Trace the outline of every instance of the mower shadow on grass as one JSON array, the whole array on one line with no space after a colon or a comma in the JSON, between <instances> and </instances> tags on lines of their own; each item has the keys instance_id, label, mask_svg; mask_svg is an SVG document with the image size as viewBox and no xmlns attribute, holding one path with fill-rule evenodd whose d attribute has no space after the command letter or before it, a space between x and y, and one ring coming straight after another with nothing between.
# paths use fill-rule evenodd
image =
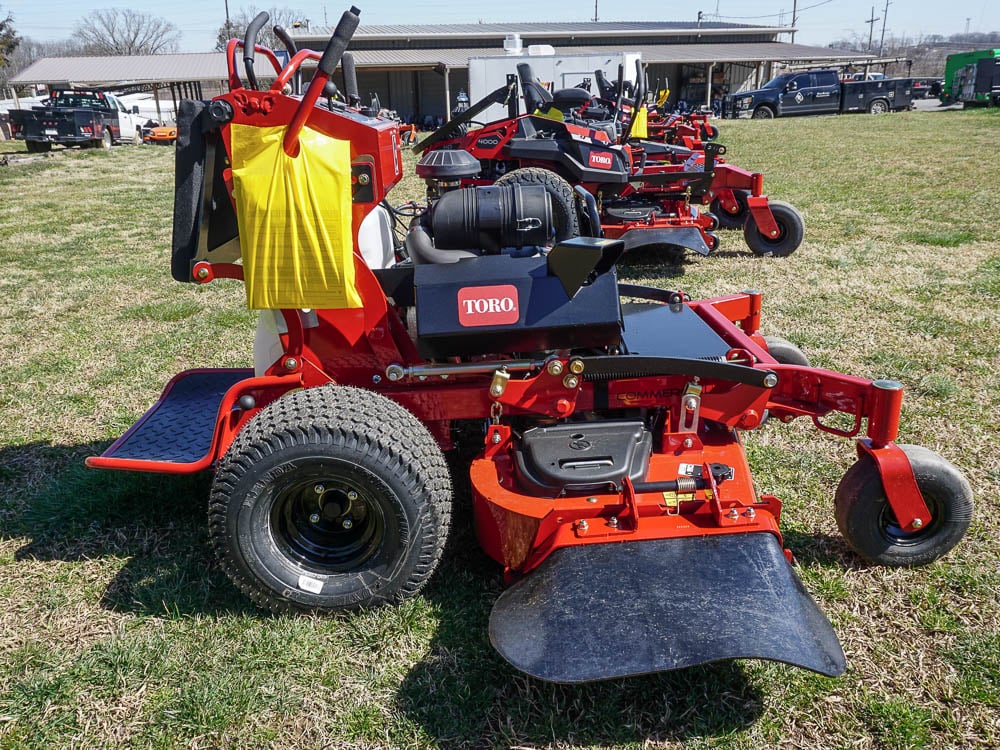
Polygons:
<instances>
[{"instance_id":1,"label":"mower shadow on grass","mask_svg":"<svg viewBox=\"0 0 1000 750\"><path fill-rule=\"evenodd\" d=\"M792 551L796 561L803 566L818 565L825 567L833 567L843 570L860 570L878 566L868 564L851 550L841 536L816 533L806 533L783 529L782 534L784 547Z\"/></svg>"},{"instance_id":2,"label":"mower shadow on grass","mask_svg":"<svg viewBox=\"0 0 1000 750\"><path fill-rule=\"evenodd\" d=\"M240 595L215 565L205 525L209 475L179 476L96 471L83 467L85 457L99 454L106 446L104 442L62 447L39 443L0 449L0 516L3 520L0 538L28 540L15 553L15 561L51 561L80 562L105 559L125 560L101 597L101 606L112 610L142 614L253 614L268 617Z\"/></svg>"},{"instance_id":3,"label":"mower shadow on grass","mask_svg":"<svg viewBox=\"0 0 1000 750\"><path fill-rule=\"evenodd\" d=\"M738 663L724 662L642 677L577 685L551 684L526 676L507 664L489 643L488 626L491 607L503 589L501 569L481 551L473 533L471 506L458 464L452 464L456 493L452 529L443 561L423 594L436 609L439 623L427 656L407 674L395 698L400 711L442 745L488 747L542 744L606 744L672 740L730 734L754 723L762 713L763 696ZM635 647L623 641L622 649Z\"/></svg>"}]
</instances>

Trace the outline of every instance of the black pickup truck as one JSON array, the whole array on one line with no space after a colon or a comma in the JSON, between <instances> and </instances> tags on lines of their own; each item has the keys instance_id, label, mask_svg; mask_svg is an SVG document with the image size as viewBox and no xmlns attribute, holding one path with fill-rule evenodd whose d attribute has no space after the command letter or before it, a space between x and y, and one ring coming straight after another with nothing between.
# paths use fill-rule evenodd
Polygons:
<instances>
[{"instance_id":1,"label":"black pickup truck","mask_svg":"<svg viewBox=\"0 0 1000 750\"><path fill-rule=\"evenodd\" d=\"M10 115L13 137L25 140L28 152L39 153L49 151L53 143L85 146L94 145L109 148L115 142L141 143L141 134L137 107L130 111L112 94L92 90L75 89L56 91L43 105L27 110L11 110Z\"/></svg>"},{"instance_id":2,"label":"black pickup truck","mask_svg":"<svg viewBox=\"0 0 1000 750\"><path fill-rule=\"evenodd\" d=\"M911 108L913 95L913 78L900 78L842 82L836 70L815 70L789 73L777 76L760 89L728 95L723 99L723 118L751 117L757 119L768 119L779 116L865 112L876 114Z\"/></svg>"}]
</instances>

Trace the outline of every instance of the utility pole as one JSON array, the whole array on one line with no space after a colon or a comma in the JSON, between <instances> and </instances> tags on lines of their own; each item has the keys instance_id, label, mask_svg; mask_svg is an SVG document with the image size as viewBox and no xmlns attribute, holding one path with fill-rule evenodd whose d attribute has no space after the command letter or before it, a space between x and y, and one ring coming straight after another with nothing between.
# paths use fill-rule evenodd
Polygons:
<instances>
[{"instance_id":1,"label":"utility pole","mask_svg":"<svg viewBox=\"0 0 1000 750\"><path fill-rule=\"evenodd\" d=\"M226 37L227 41L232 38L231 23L230 19L229 10L228 0L224 0L225 4L225 19Z\"/></svg>"},{"instance_id":2,"label":"utility pole","mask_svg":"<svg viewBox=\"0 0 1000 750\"><path fill-rule=\"evenodd\" d=\"M598 0L595 0L594 7L594 13L593 22L597 23L598 21Z\"/></svg>"},{"instance_id":3,"label":"utility pole","mask_svg":"<svg viewBox=\"0 0 1000 750\"><path fill-rule=\"evenodd\" d=\"M869 35L869 40L867 50L870 54L873 40L873 27L875 22L882 19L875 17L874 14L875 7L872 6L871 14L871 18L864 22L870 26Z\"/></svg>"},{"instance_id":4,"label":"utility pole","mask_svg":"<svg viewBox=\"0 0 1000 750\"><path fill-rule=\"evenodd\" d=\"M797 0L793 0L792 19L791 25L792 27L791 39L791 43L794 43L795 39L795 29L797 21Z\"/></svg>"},{"instance_id":5,"label":"utility pole","mask_svg":"<svg viewBox=\"0 0 1000 750\"><path fill-rule=\"evenodd\" d=\"M882 57L883 54L886 25L888 8L891 3L890 0L886 0L886 2L882 17L883 23L880 43L879 52L879 57Z\"/></svg>"}]
</instances>

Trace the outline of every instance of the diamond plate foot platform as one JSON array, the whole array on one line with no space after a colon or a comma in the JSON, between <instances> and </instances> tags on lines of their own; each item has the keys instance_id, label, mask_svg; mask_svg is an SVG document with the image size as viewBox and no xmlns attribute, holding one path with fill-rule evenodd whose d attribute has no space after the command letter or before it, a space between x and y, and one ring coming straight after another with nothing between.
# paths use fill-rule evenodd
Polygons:
<instances>
[{"instance_id":1,"label":"diamond plate foot platform","mask_svg":"<svg viewBox=\"0 0 1000 750\"><path fill-rule=\"evenodd\" d=\"M252 369L199 369L181 372L167 384L159 400L121 437L100 456L86 459L88 467L99 468L184 473L207 468L209 454L213 446L220 409L226 394L235 384L254 376Z\"/></svg>"}]
</instances>

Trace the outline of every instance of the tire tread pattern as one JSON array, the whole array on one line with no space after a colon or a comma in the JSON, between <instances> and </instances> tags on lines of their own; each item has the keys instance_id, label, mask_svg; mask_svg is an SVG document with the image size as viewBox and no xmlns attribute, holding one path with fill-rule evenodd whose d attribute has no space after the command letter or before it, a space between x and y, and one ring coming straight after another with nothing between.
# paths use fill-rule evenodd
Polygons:
<instances>
[{"instance_id":1,"label":"tire tread pattern","mask_svg":"<svg viewBox=\"0 0 1000 750\"><path fill-rule=\"evenodd\" d=\"M556 173L541 167L527 167L514 170L500 177L495 184L499 186L519 184L520 185L535 185L544 187L552 199L553 209L558 224L556 240L560 241L579 236L580 232L579 219L576 208L576 197L573 189L566 180Z\"/></svg>"},{"instance_id":2,"label":"tire tread pattern","mask_svg":"<svg viewBox=\"0 0 1000 750\"><path fill-rule=\"evenodd\" d=\"M442 555L450 528L452 483L444 456L430 432L413 414L394 401L368 390L344 386L320 386L290 393L274 402L255 416L240 432L219 464L209 500L209 530L212 543L222 568L240 591L261 607L277 611L308 609L252 582L235 560L227 538L227 512L236 484L258 461L280 450L308 444L342 446L365 454L396 474L411 491L411 497L421 506L410 538L421 544L419 557L410 575L399 586L393 598L400 600L417 594L428 581Z\"/></svg>"}]
</instances>

